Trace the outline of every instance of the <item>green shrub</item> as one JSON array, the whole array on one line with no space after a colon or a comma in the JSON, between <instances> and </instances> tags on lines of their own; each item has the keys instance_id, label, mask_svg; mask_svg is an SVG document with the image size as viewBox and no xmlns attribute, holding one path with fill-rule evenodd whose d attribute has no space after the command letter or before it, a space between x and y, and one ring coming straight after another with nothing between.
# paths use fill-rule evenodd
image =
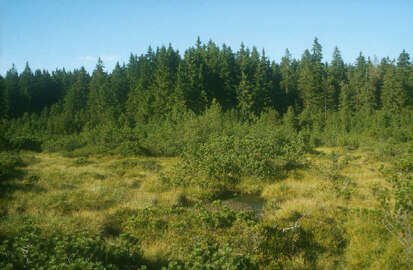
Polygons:
<instances>
[{"instance_id":1,"label":"green shrub","mask_svg":"<svg viewBox=\"0 0 413 270\"><path fill-rule=\"evenodd\" d=\"M406 257L409 264L413 264L413 164L412 147L407 149L407 153L394 162L392 167L381 170L387 177L388 182L392 185L392 192L384 194L381 201L382 207L386 210L382 223L388 232L395 237L402 245L405 251Z\"/></svg>"},{"instance_id":2,"label":"green shrub","mask_svg":"<svg viewBox=\"0 0 413 270\"><path fill-rule=\"evenodd\" d=\"M221 246L219 243L208 243L206 240L201 242L197 242L189 256L189 261L184 263L175 261L170 263L167 268L165 267L161 269L176 270L207 270L212 269L221 270L219 269L226 270L258 269L257 262L248 256L238 254L227 244Z\"/></svg>"},{"instance_id":3,"label":"green shrub","mask_svg":"<svg viewBox=\"0 0 413 270\"><path fill-rule=\"evenodd\" d=\"M43 143L42 146L43 150L47 151L48 152L61 152L59 151L69 152L73 151L86 145L85 141L84 141L77 135L69 135L71 136L67 136L56 139L52 139Z\"/></svg>"},{"instance_id":4,"label":"green shrub","mask_svg":"<svg viewBox=\"0 0 413 270\"><path fill-rule=\"evenodd\" d=\"M147 154L147 150L143 148L139 142L140 141L124 141L116 148L115 152L123 156L134 156L143 155Z\"/></svg>"},{"instance_id":5,"label":"green shrub","mask_svg":"<svg viewBox=\"0 0 413 270\"><path fill-rule=\"evenodd\" d=\"M292 169L304 163L304 154L307 149L301 136L290 137L282 133L278 133L273 136L265 138L256 138L248 136L242 138L234 136L229 136L213 138L198 147L188 148L182 156L183 160L178 169L178 177L171 182L185 184L189 182L205 183L216 182L230 182L244 176L252 176L260 179L277 177L281 171Z\"/></svg>"},{"instance_id":6,"label":"green shrub","mask_svg":"<svg viewBox=\"0 0 413 270\"><path fill-rule=\"evenodd\" d=\"M11 152L0 152L0 181L6 178L14 171L16 167L22 164L22 161L19 155L15 153Z\"/></svg>"},{"instance_id":7,"label":"green shrub","mask_svg":"<svg viewBox=\"0 0 413 270\"><path fill-rule=\"evenodd\" d=\"M33 136L16 136L18 137L13 137L9 139L12 149L23 150L27 150L39 152L41 151L41 144L42 142L37 138Z\"/></svg>"},{"instance_id":8,"label":"green shrub","mask_svg":"<svg viewBox=\"0 0 413 270\"><path fill-rule=\"evenodd\" d=\"M0 268L3 269L135 269L142 264L142 260L139 254L135 252L131 252L126 245L120 246L106 244L100 237L91 237L86 232L74 234L67 236L56 233L49 235L43 235L41 230L28 223L19 230L18 235L5 240L0 245Z\"/></svg>"}]
</instances>

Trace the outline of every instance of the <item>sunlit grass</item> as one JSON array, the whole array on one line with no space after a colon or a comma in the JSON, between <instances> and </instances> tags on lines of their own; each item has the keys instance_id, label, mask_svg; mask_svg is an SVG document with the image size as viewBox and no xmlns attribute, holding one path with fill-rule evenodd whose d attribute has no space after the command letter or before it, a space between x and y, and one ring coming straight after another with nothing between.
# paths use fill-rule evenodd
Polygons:
<instances>
[{"instance_id":1,"label":"sunlit grass","mask_svg":"<svg viewBox=\"0 0 413 270\"><path fill-rule=\"evenodd\" d=\"M257 219L264 224L278 224L288 228L297 224L310 234L320 251L316 266L310 264L299 253L284 265L294 268L307 267L316 267L322 269L364 269L386 269L388 264L400 265L395 256L402 253L400 244L389 235L377 219L372 221L356 213L354 209L375 209L379 206L376 190L390 188L380 172L380 167L389 165L387 160L372 157L372 150L360 150L352 151L342 148L325 148L319 148L308 156L308 166L291 171L279 179L256 179L252 177L246 177L231 185L230 196L243 196L249 200L257 200L257 204L252 207L258 213ZM57 231L68 234L84 231L106 237L109 242L116 242L122 229L122 225L132 215L141 209L152 207L192 207L207 190L198 186L180 187L171 187L161 181L162 175L172 173L179 158L158 158L140 157L126 158L118 156L93 156L85 158L69 158L58 154L32 153L25 153L24 158L27 164L19 178L10 181L14 188L0 200L2 217L0 221L0 234L5 235L15 232L25 220L32 219L45 233ZM156 261L174 258L183 260L186 254L179 254L171 248L180 236L168 235L163 238L142 240L141 245L143 256L150 261ZM240 210L245 206L247 210L254 202L242 202L224 197L224 204L230 208Z\"/></svg>"}]
</instances>

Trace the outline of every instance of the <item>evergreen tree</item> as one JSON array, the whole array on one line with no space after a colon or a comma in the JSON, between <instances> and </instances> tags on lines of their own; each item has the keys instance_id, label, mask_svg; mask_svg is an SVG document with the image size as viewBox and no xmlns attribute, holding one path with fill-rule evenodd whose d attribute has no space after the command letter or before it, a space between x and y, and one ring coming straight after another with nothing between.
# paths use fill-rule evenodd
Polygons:
<instances>
[{"instance_id":1,"label":"evergreen tree","mask_svg":"<svg viewBox=\"0 0 413 270\"><path fill-rule=\"evenodd\" d=\"M377 109L379 108L381 91L382 79L380 70L377 64L377 60L375 57L374 62L373 62L369 60L368 63L368 73L367 84L366 88L369 94L370 95L368 95L371 100L372 101L367 104L371 104L369 108L365 108L368 110Z\"/></svg>"},{"instance_id":2,"label":"evergreen tree","mask_svg":"<svg viewBox=\"0 0 413 270\"><path fill-rule=\"evenodd\" d=\"M409 71L411 67L409 55L404 51L400 55L398 59L397 66L392 65L389 67L387 69L383 79L383 86L381 98L382 103L384 109L394 112L397 112L411 103L410 99L409 86L408 79L409 81Z\"/></svg>"},{"instance_id":3,"label":"evergreen tree","mask_svg":"<svg viewBox=\"0 0 413 270\"><path fill-rule=\"evenodd\" d=\"M413 87L411 75L412 77L412 70L413 68L410 61L410 57L408 53L404 50L403 50L398 59L397 66L397 76L398 80L400 80L402 84L403 90L406 100L403 102L404 106L412 105L413 101L413 90L412 85Z\"/></svg>"},{"instance_id":4,"label":"evergreen tree","mask_svg":"<svg viewBox=\"0 0 413 270\"><path fill-rule=\"evenodd\" d=\"M150 46L147 52L145 55L141 55L139 58L135 55L131 55L126 71L130 87L130 89L126 106L127 112L130 118L136 122L145 123L151 112L150 106L151 102L150 88L153 81L153 76L155 68L155 54Z\"/></svg>"},{"instance_id":5,"label":"evergreen tree","mask_svg":"<svg viewBox=\"0 0 413 270\"><path fill-rule=\"evenodd\" d=\"M206 84L204 74L205 65L204 60L202 56L204 48L202 46L200 39L198 38L195 49L194 47L189 48L185 53L182 61L179 66L177 88L177 92L181 94L184 98L185 104L187 108L198 114L202 113L206 108L208 104L207 95Z\"/></svg>"},{"instance_id":6,"label":"evergreen tree","mask_svg":"<svg viewBox=\"0 0 413 270\"><path fill-rule=\"evenodd\" d=\"M109 78L109 90L114 93L112 94L114 98L114 104L110 104L117 107L117 111L118 110L122 112L125 112L125 105L127 101L129 92L130 90L130 84L126 74L126 68L123 64L121 67L119 63L117 63Z\"/></svg>"},{"instance_id":7,"label":"evergreen tree","mask_svg":"<svg viewBox=\"0 0 413 270\"><path fill-rule=\"evenodd\" d=\"M267 59L265 55L265 51L263 50L261 55L261 59L258 59L253 77L253 98L254 100L252 110L257 115L261 113L265 108L269 108L271 100L270 98L272 86L271 70ZM252 54L253 60L256 54L259 58L259 56L255 49Z\"/></svg>"},{"instance_id":8,"label":"evergreen tree","mask_svg":"<svg viewBox=\"0 0 413 270\"><path fill-rule=\"evenodd\" d=\"M354 71L350 80L350 84L354 93L354 99L355 109L358 111L370 111L377 107L376 93L376 89L373 88L371 84L369 86L369 69L370 61L366 61L366 60L361 51L356 61L356 65Z\"/></svg>"},{"instance_id":9,"label":"evergreen tree","mask_svg":"<svg viewBox=\"0 0 413 270\"><path fill-rule=\"evenodd\" d=\"M245 49L244 44L241 44L241 48L237 54L237 63L239 67L239 82L237 88L237 92L238 108L245 112L251 111L252 106L254 101L253 96L253 84L251 78L250 55L249 48Z\"/></svg>"},{"instance_id":10,"label":"evergreen tree","mask_svg":"<svg viewBox=\"0 0 413 270\"><path fill-rule=\"evenodd\" d=\"M245 112L250 111L253 105L253 97L252 90L253 92L253 87L248 77L246 72L243 67L241 70L241 80L238 86L237 91L238 104L238 108Z\"/></svg>"},{"instance_id":11,"label":"evergreen tree","mask_svg":"<svg viewBox=\"0 0 413 270\"><path fill-rule=\"evenodd\" d=\"M339 101L340 94L345 83L346 84L347 83L347 79L346 68L344 62L342 58L341 53L337 47L335 47L332 60L328 70L329 70L328 76L330 81L333 88L333 103L335 104L332 106L336 109L338 105Z\"/></svg>"},{"instance_id":12,"label":"evergreen tree","mask_svg":"<svg viewBox=\"0 0 413 270\"><path fill-rule=\"evenodd\" d=\"M281 78L280 85L280 89L285 96L285 102L284 106L293 105L299 105L298 103L299 97L297 89L297 83L296 72L292 57L288 49L287 48L284 57L282 57L280 67Z\"/></svg>"},{"instance_id":13,"label":"evergreen tree","mask_svg":"<svg viewBox=\"0 0 413 270\"><path fill-rule=\"evenodd\" d=\"M170 44L167 50L165 46L163 46L157 51L156 58L156 68L154 72L154 79L151 88L151 92L150 94L153 98L151 103L151 107L153 115L163 115L174 110L178 104L182 104L183 97L178 95L176 91L177 73L180 60L179 52L173 50Z\"/></svg>"},{"instance_id":14,"label":"evergreen tree","mask_svg":"<svg viewBox=\"0 0 413 270\"><path fill-rule=\"evenodd\" d=\"M298 87L303 104L305 109L313 111L317 111L323 109L323 99L322 76L322 63L317 61L320 59L320 53L318 50L318 42L315 42L315 49L313 49L313 56L307 49L303 54L299 68L299 72Z\"/></svg>"},{"instance_id":15,"label":"evergreen tree","mask_svg":"<svg viewBox=\"0 0 413 270\"><path fill-rule=\"evenodd\" d=\"M298 131L298 120L296 115L292 106L289 106L286 113L284 115L282 121L285 129L290 132L294 133Z\"/></svg>"},{"instance_id":16,"label":"evergreen tree","mask_svg":"<svg viewBox=\"0 0 413 270\"><path fill-rule=\"evenodd\" d=\"M96 66L93 72L91 77L89 94L87 100L87 111L92 125L96 124L103 119L103 115L106 109L106 105L107 85L106 87L107 74L104 70L104 66L102 60L99 58Z\"/></svg>"},{"instance_id":17,"label":"evergreen tree","mask_svg":"<svg viewBox=\"0 0 413 270\"><path fill-rule=\"evenodd\" d=\"M4 99L5 115L7 119L20 116L21 111L18 106L22 103L21 102L19 91L19 76L14 64L13 64L11 69L7 71L5 78L4 85L5 83L4 90Z\"/></svg>"},{"instance_id":18,"label":"evergreen tree","mask_svg":"<svg viewBox=\"0 0 413 270\"><path fill-rule=\"evenodd\" d=\"M408 107L411 108L412 108L413 102L413 65L411 65L410 68L409 73L407 87L408 85L407 91L408 89L408 98L409 96Z\"/></svg>"},{"instance_id":19,"label":"evergreen tree","mask_svg":"<svg viewBox=\"0 0 413 270\"><path fill-rule=\"evenodd\" d=\"M73 75L71 72L67 72L65 71L67 70L64 69L60 70L53 71L51 77L53 82L55 95L57 98L57 100L62 100L68 91L70 87L74 80Z\"/></svg>"},{"instance_id":20,"label":"evergreen tree","mask_svg":"<svg viewBox=\"0 0 413 270\"><path fill-rule=\"evenodd\" d=\"M18 106L19 114L23 114L25 112L31 112L32 110L32 99L34 88L34 76L32 72L28 63L27 61L26 64L24 71L20 74L19 83L19 101Z\"/></svg>"},{"instance_id":21,"label":"evergreen tree","mask_svg":"<svg viewBox=\"0 0 413 270\"><path fill-rule=\"evenodd\" d=\"M334 87L332 86L332 82L325 78L326 77L325 68L322 62L323 55L322 54L322 46L318 42L318 38L315 37L312 50L313 68L313 99L321 100L321 108L324 113L324 119L328 118L327 117L327 112L332 109L334 109ZM312 107L317 108L317 104ZM318 98L319 94L322 97ZM313 103L316 104L316 102Z\"/></svg>"},{"instance_id":22,"label":"evergreen tree","mask_svg":"<svg viewBox=\"0 0 413 270\"><path fill-rule=\"evenodd\" d=\"M222 91L223 91L221 103L222 109L225 111L236 107L236 71L235 56L230 47L227 47L224 43L222 46L219 63L220 66L219 71L219 76L222 82Z\"/></svg>"},{"instance_id":23,"label":"evergreen tree","mask_svg":"<svg viewBox=\"0 0 413 270\"><path fill-rule=\"evenodd\" d=\"M277 110L279 112L285 112L289 104L285 92L281 90L280 85L280 83L282 79L282 77L279 65L276 64L275 61L272 61L269 70L270 68L270 75L271 79L270 92L271 106Z\"/></svg>"},{"instance_id":24,"label":"evergreen tree","mask_svg":"<svg viewBox=\"0 0 413 270\"><path fill-rule=\"evenodd\" d=\"M56 85L51 76L47 71L36 70L34 74L34 81L32 95L32 101L33 111L38 114L42 111L44 107L49 106L58 101L60 96L59 90L58 90Z\"/></svg>"},{"instance_id":25,"label":"evergreen tree","mask_svg":"<svg viewBox=\"0 0 413 270\"><path fill-rule=\"evenodd\" d=\"M70 87L65 97L63 102L62 115L62 120L61 124L60 131L69 134L81 131L88 118L86 114L87 103L89 103L88 96L89 98L90 84L90 76L83 67L79 70L75 70L73 75L75 79L74 83ZM49 114L56 115L60 113L58 107L52 107Z\"/></svg>"},{"instance_id":26,"label":"evergreen tree","mask_svg":"<svg viewBox=\"0 0 413 270\"><path fill-rule=\"evenodd\" d=\"M238 52L234 53L225 44L220 47L210 40L205 46L198 38L194 46L186 50L182 58L171 46L158 48L155 53L149 46L147 53L139 56L131 54L127 67L118 63L110 74L106 72L100 58L91 77L83 68L75 71L56 70L51 74L43 69L32 72L28 63L20 76L13 66L3 79L0 75L0 118L10 120L10 134L24 134L45 129L51 134L70 134L80 132L85 128L93 127L112 121L112 127L124 126L137 127L150 123L155 125L166 119L168 128L187 109L192 117L202 114L214 107L219 107L224 112L238 108L242 113L234 111L227 114L238 118L252 114L259 115L264 111L274 108L285 113L283 121L292 130L305 129L320 132L328 118L331 126L332 121L340 121L341 130L349 133L354 122L379 108L395 113L413 106L413 69L409 54L403 50L396 62L384 57L381 61L366 59L361 52L354 65L345 65L337 46L334 51L331 63L323 63L322 47L315 37L312 49L304 52L300 61L295 61L287 49L279 64L269 61L264 50L260 54L254 46L251 51L242 44ZM301 121L298 126L296 114Z\"/></svg>"},{"instance_id":27,"label":"evergreen tree","mask_svg":"<svg viewBox=\"0 0 413 270\"><path fill-rule=\"evenodd\" d=\"M5 118L6 116L5 99L5 84L4 79L0 74L0 120Z\"/></svg>"}]
</instances>

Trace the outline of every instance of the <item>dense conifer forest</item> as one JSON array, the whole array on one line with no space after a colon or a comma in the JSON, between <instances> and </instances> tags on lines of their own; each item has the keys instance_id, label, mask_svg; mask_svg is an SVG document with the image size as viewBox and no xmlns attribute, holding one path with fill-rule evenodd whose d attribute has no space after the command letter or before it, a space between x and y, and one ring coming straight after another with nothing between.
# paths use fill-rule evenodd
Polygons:
<instances>
[{"instance_id":1,"label":"dense conifer forest","mask_svg":"<svg viewBox=\"0 0 413 270\"><path fill-rule=\"evenodd\" d=\"M119 64L109 73L100 58L91 75L83 67L75 70L32 70L28 62L20 74L13 65L0 82L0 269L52 268L67 269L182 269L408 269L413 266L413 67L409 54L403 50L397 59L367 57L360 53L353 63L344 63L340 51L336 46L330 62L324 61L322 46L315 37L312 49L303 52L300 59L294 59L287 49L279 64L268 58L264 51L242 45L236 52L226 45L219 46L212 41L205 44L199 40L182 53L169 46L150 48L142 55L131 54L128 63Z\"/></svg>"},{"instance_id":2,"label":"dense conifer forest","mask_svg":"<svg viewBox=\"0 0 413 270\"><path fill-rule=\"evenodd\" d=\"M31 70L29 65L19 74L13 66L4 78L0 77L2 134L6 138L30 135L42 142L53 136L66 136L99 129L107 129L109 125L118 130L133 130L158 122L179 123L186 117L196 117L203 114L214 104L225 114L248 121L269 113L279 120L284 116L297 117L298 122L296 128L318 132L328 127L335 128L341 133L347 133L355 129L362 131L354 124L372 116L389 123L399 117L409 118L413 95L413 71L409 54L403 50L397 60L386 58L380 60L367 58L361 52L353 64L344 64L339 48L335 48L331 63L323 62L322 47L315 38L311 51L306 50L299 60L293 59L287 49L279 64L267 58L263 49L261 53L254 46L251 50L242 44L237 53L224 44L220 47L211 41L204 45L198 38L194 47L187 49L182 55L170 46L151 49L139 56L131 54L127 65L117 64L111 74L105 71L104 64L100 59L91 75L82 68L73 71L57 70L50 73L45 70Z\"/></svg>"}]
</instances>

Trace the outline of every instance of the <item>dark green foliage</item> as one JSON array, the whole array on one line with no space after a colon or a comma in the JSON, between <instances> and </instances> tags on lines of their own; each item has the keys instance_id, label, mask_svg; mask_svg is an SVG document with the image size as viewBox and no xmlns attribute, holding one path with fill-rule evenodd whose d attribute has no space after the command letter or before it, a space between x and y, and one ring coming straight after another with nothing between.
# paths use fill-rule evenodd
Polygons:
<instances>
[{"instance_id":1,"label":"dark green foliage","mask_svg":"<svg viewBox=\"0 0 413 270\"><path fill-rule=\"evenodd\" d=\"M196 44L181 55L169 45L148 51L140 56L132 54L127 65L117 65L111 73L105 71L103 62L99 60L91 77L84 68L72 71L58 70L51 74L38 70L32 72L28 64L22 73L18 74L14 66L8 71L4 79L0 77L1 131L3 149L12 148L39 151L41 145L43 150L54 152L60 151L72 156L86 156L96 154L175 156L182 154L186 148L196 150L213 138L219 140L234 136L242 140L248 135L261 140L273 140L273 131L280 129L294 136L301 134L298 144L307 143L307 147L317 147L323 145L343 145L355 148L368 139L393 140L405 143L413 138L412 117L411 109L413 98L413 72L409 54L403 50L396 62L384 57L379 64L377 59L371 60L360 53L354 65L344 63L339 50L335 48L331 63L323 63L322 47L315 37L311 51L306 50L299 61L292 58L288 49L280 64L269 61L263 49L260 54L255 46L251 50L243 44L237 52L224 44L221 48L211 41L204 45L198 37ZM241 173L235 169L228 170L233 174L260 175L264 173L251 173L258 164L252 165L248 163ZM259 160L260 167L269 174L268 164L281 161ZM228 160L235 167L241 165ZM244 160L254 160L250 157Z\"/></svg>"},{"instance_id":2,"label":"dark green foliage","mask_svg":"<svg viewBox=\"0 0 413 270\"><path fill-rule=\"evenodd\" d=\"M296 68L296 61L290 58L292 57L290 53L287 48L285 55L281 60L280 69L281 76L281 80L279 84L282 92L283 92L286 98L286 101L284 105L283 109L287 106L298 105L299 100L298 97L297 83Z\"/></svg>"},{"instance_id":3,"label":"dark green foliage","mask_svg":"<svg viewBox=\"0 0 413 270\"><path fill-rule=\"evenodd\" d=\"M410 145L400 159L395 162L392 167L381 170L388 177L388 181L392 187L391 193L382 191L379 196L382 206L385 210L382 221L382 223L386 230L402 244L406 257L408 263L413 264L413 180L413 159L412 155L413 151L412 145Z\"/></svg>"},{"instance_id":4,"label":"dark green foliage","mask_svg":"<svg viewBox=\"0 0 413 270\"><path fill-rule=\"evenodd\" d=\"M176 270L193 270L226 269L230 270L253 269L259 269L255 261L248 257L237 254L228 244L222 246L217 243L209 243L206 241L201 242L197 242L191 253L189 255L190 262L183 263L177 262L172 262L167 265L169 266L161 269Z\"/></svg>"},{"instance_id":5,"label":"dark green foliage","mask_svg":"<svg viewBox=\"0 0 413 270\"><path fill-rule=\"evenodd\" d=\"M146 150L142 147L138 140L134 141L125 141L121 142L115 151L119 154L123 156L135 156L144 155L146 154Z\"/></svg>"},{"instance_id":6,"label":"dark green foliage","mask_svg":"<svg viewBox=\"0 0 413 270\"><path fill-rule=\"evenodd\" d=\"M413 197L411 196L413 193L413 167L412 146L410 146L406 152L399 160L395 162L391 168L387 168L384 172L389 177L388 180L391 184L393 188L394 194L394 212L401 214L407 213L413 219Z\"/></svg>"},{"instance_id":7,"label":"dark green foliage","mask_svg":"<svg viewBox=\"0 0 413 270\"><path fill-rule=\"evenodd\" d=\"M9 152L2 152L4 151L0 152L0 181L5 179L12 174L12 173L18 166L22 165L22 161L21 159L17 153Z\"/></svg>"},{"instance_id":8,"label":"dark green foliage","mask_svg":"<svg viewBox=\"0 0 413 270\"><path fill-rule=\"evenodd\" d=\"M30 269L34 268L85 269L135 269L143 264L139 254L131 251L125 246L106 245L100 237L92 237L85 233L79 233L67 236L56 233L49 235L43 235L41 231L29 223L21 227L17 235L8 239L3 239L0 248L0 267L3 269Z\"/></svg>"},{"instance_id":9,"label":"dark green foliage","mask_svg":"<svg viewBox=\"0 0 413 270\"><path fill-rule=\"evenodd\" d=\"M37 138L33 136L16 136L18 137L13 137L9 139L10 146L12 149L25 150L29 150L39 152L41 151L41 141Z\"/></svg>"},{"instance_id":10,"label":"dark green foliage","mask_svg":"<svg viewBox=\"0 0 413 270\"><path fill-rule=\"evenodd\" d=\"M317 38L315 38L312 51L312 55L307 49L304 53L299 67L299 73L298 86L299 90L305 109L309 109L315 111L325 108L324 88L323 84L324 70L322 62L321 63L322 57L321 46L318 42Z\"/></svg>"},{"instance_id":11,"label":"dark green foliage","mask_svg":"<svg viewBox=\"0 0 413 270\"><path fill-rule=\"evenodd\" d=\"M208 187L208 191L213 194L204 193L197 195L202 199L210 200L216 197L229 195L232 184L237 182L242 177L255 177L259 179L274 179L283 175L287 171L300 166L304 164L304 154L308 149L306 145L304 137L301 135L286 134L282 132L272 132L263 137L256 137L248 136L244 137L228 136L212 138L203 144L188 148L182 155L183 161L176 168L176 173L170 177L165 176L163 179L164 184L181 186L194 185L198 185L201 187Z\"/></svg>"},{"instance_id":12,"label":"dark green foliage","mask_svg":"<svg viewBox=\"0 0 413 270\"><path fill-rule=\"evenodd\" d=\"M56 152L60 151L65 152L70 152L75 150L76 149L80 148L85 145L85 144L78 135L72 135L70 136L66 136L59 138L55 138L44 143L43 143L42 147L44 151L51 152Z\"/></svg>"}]
</instances>

